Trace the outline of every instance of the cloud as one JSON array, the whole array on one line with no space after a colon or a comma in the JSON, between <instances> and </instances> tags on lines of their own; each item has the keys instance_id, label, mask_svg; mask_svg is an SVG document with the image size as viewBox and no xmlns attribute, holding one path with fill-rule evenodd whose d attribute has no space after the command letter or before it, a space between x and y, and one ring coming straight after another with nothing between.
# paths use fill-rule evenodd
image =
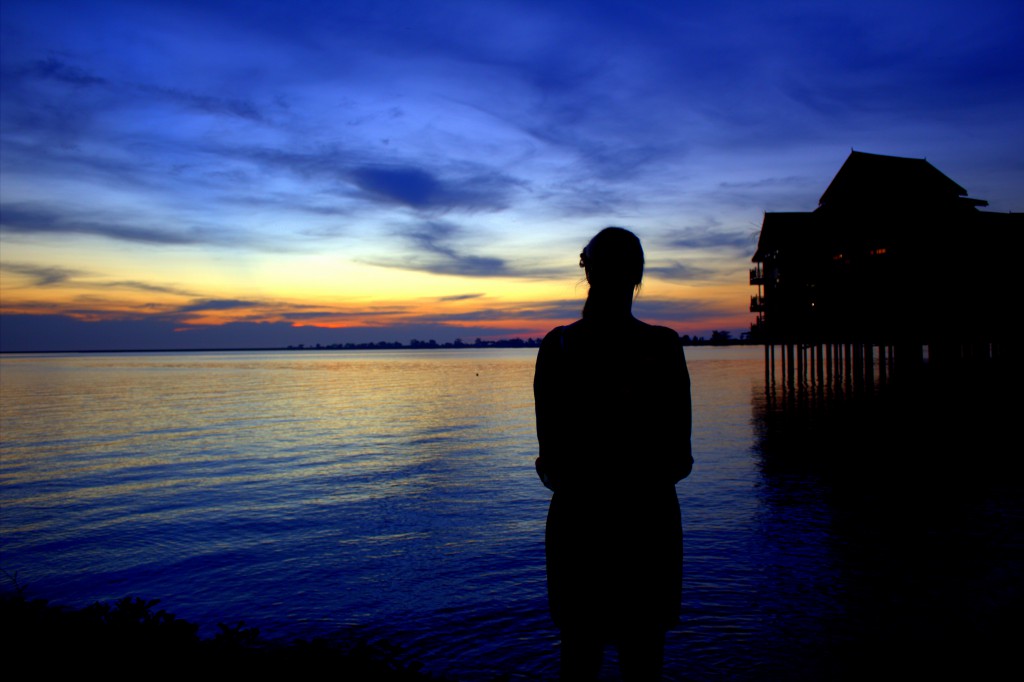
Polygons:
<instances>
[{"instance_id":1,"label":"cloud","mask_svg":"<svg viewBox=\"0 0 1024 682\"><path fill-rule=\"evenodd\" d=\"M474 168L448 180L441 180L436 174L418 167L362 166L350 171L349 176L354 184L368 194L385 202L407 206L419 210L448 210L453 209L498 211L507 207L510 191L517 183L509 177L479 168Z\"/></svg>"},{"instance_id":2,"label":"cloud","mask_svg":"<svg viewBox=\"0 0 1024 682\"><path fill-rule=\"evenodd\" d=\"M258 106L250 100L239 98L228 98L216 96L174 88L160 87L149 85L139 85L134 88L143 93L152 94L183 106L207 113L237 117L251 121L266 122L266 118Z\"/></svg>"},{"instance_id":3,"label":"cloud","mask_svg":"<svg viewBox=\"0 0 1024 682\"><path fill-rule=\"evenodd\" d=\"M163 157L193 153L196 144L181 145L182 133L210 127L211 123L203 123L195 116L183 117L181 110L265 124L269 123L265 112L249 97L235 97L150 82L136 82L98 75L67 60L49 57L45 59L24 61L19 65L4 69L3 120L5 131L18 134L3 136L6 154L10 155L16 150L28 150L29 154L20 158L9 168L28 169L39 168L48 162L77 163L80 167L100 170L114 162L131 167L119 179L136 183L152 183L159 175L146 172L162 165ZM141 158L135 153L123 154L129 148L136 150L143 145L149 147L148 154ZM113 71L118 67L101 63L99 68ZM175 118L175 125L165 126L159 123ZM168 140L174 140L174 147L163 146Z\"/></svg>"},{"instance_id":4,"label":"cloud","mask_svg":"<svg viewBox=\"0 0 1024 682\"><path fill-rule=\"evenodd\" d=\"M717 270L687 264L676 261L666 265L645 266L645 276L649 275L662 280L692 282L705 281L713 278L718 274Z\"/></svg>"},{"instance_id":5,"label":"cloud","mask_svg":"<svg viewBox=\"0 0 1024 682\"><path fill-rule=\"evenodd\" d=\"M450 221L427 220L400 227L394 232L401 242L394 249L402 252L402 256L382 256L359 258L359 262L384 267L425 272L436 274L481 278L501 277L531 279L564 278L565 268L531 264L526 265L499 257L472 253L465 242L475 241L473 231Z\"/></svg>"},{"instance_id":6,"label":"cloud","mask_svg":"<svg viewBox=\"0 0 1024 682\"><path fill-rule=\"evenodd\" d=\"M194 292L177 287L160 285L132 280L118 280L120 281L102 282L96 282L95 286L114 288L122 288L131 289L153 293L162 293L181 296L195 296Z\"/></svg>"},{"instance_id":7,"label":"cloud","mask_svg":"<svg viewBox=\"0 0 1024 682\"><path fill-rule=\"evenodd\" d=\"M755 208L763 210L798 210L801 206L812 210L817 204L818 198L827 186L829 178L802 176L786 176L765 178L749 181L722 182L705 194L707 202L738 208Z\"/></svg>"},{"instance_id":8,"label":"cloud","mask_svg":"<svg viewBox=\"0 0 1024 682\"><path fill-rule=\"evenodd\" d=\"M649 299L644 297L641 290L641 295L635 300L633 307L633 314L638 318L647 320L670 321L675 324L699 322L717 315L725 315L732 316L736 314L735 309L715 306L703 301L695 300L681 300Z\"/></svg>"},{"instance_id":9,"label":"cloud","mask_svg":"<svg viewBox=\"0 0 1024 682\"><path fill-rule=\"evenodd\" d=\"M302 344L308 347L316 344L363 343L386 341L407 343L412 339L436 339L441 343L460 338L520 336L525 330L513 325L504 327L488 325L456 327L436 322L416 323L401 323L387 327L356 326L341 328L307 326L297 327L289 322L234 322L221 325L183 326L172 320L157 318L107 320L91 322L63 315L0 314L0 352L130 350L280 348Z\"/></svg>"},{"instance_id":10,"label":"cloud","mask_svg":"<svg viewBox=\"0 0 1024 682\"><path fill-rule=\"evenodd\" d=\"M27 67L21 70L22 74L44 79L50 79L78 86L93 86L108 83L106 79L93 75L85 70L50 57L43 60L37 60Z\"/></svg>"},{"instance_id":11,"label":"cloud","mask_svg":"<svg viewBox=\"0 0 1024 682\"><path fill-rule=\"evenodd\" d=\"M277 252L292 250L295 246L251 231L245 232L224 225L208 226L194 224L177 229L155 228L144 224L146 218L140 216L137 223L126 222L123 218L113 217L104 209L95 209L88 212L71 207L43 208L34 203L11 203L0 205L0 226L4 233L38 236L77 234L156 246L207 246ZM174 222L174 215L164 214L165 221Z\"/></svg>"},{"instance_id":12,"label":"cloud","mask_svg":"<svg viewBox=\"0 0 1024 682\"><path fill-rule=\"evenodd\" d=\"M471 321L511 321L534 320L542 321L555 320L572 320L578 318L583 305L583 300L562 300L558 301L547 301L540 305L533 302L516 303L512 302L503 305L476 309L455 313L443 313L439 314L440 319L460 322Z\"/></svg>"},{"instance_id":13,"label":"cloud","mask_svg":"<svg viewBox=\"0 0 1024 682\"><path fill-rule=\"evenodd\" d=\"M320 178L336 182L345 180L354 152L335 144L321 144L310 150L265 146L237 145L216 143L207 145L205 151L217 157L246 161L266 170L286 172L303 179Z\"/></svg>"},{"instance_id":14,"label":"cloud","mask_svg":"<svg viewBox=\"0 0 1024 682\"><path fill-rule=\"evenodd\" d=\"M327 201L322 197L311 197L308 193L292 192L269 192L263 195L251 194L237 194L221 195L220 199L225 203L249 209L256 209L274 211L296 212L325 217L351 217L355 212L352 208ZM327 228L322 225L301 230L301 233L313 236L336 236L341 230L337 228ZM235 181L239 184L248 180L236 180L225 178L230 183Z\"/></svg>"},{"instance_id":15,"label":"cloud","mask_svg":"<svg viewBox=\"0 0 1024 682\"><path fill-rule=\"evenodd\" d=\"M507 270L507 263L501 258L472 255L461 252L453 243L464 232L461 228L449 222L431 221L418 224L404 233L404 237L412 242L418 251L428 260L433 260L426 267L432 271L447 274L460 274L474 276L496 276L505 274Z\"/></svg>"},{"instance_id":16,"label":"cloud","mask_svg":"<svg viewBox=\"0 0 1024 682\"><path fill-rule=\"evenodd\" d=\"M216 299L214 300L200 300L178 308L177 312L182 313L208 311L218 311L252 307L259 304L253 301L232 299Z\"/></svg>"},{"instance_id":17,"label":"cloud","mask_svg":"<svg viewBox=\"0 0 1024 682\"><path fill-rule=\"evenodd\" d=\"M634 209L638 201L638 197L587 178L579 178L575 180L550 183L535 191L535 199L547 209L556 208L559 215L571 217L619 215L627 206Z\"/></svg>"},{"instance_id":18,"label":"cloud","mask_svg":"<svg viewBox=\"0 0 1024 682\"><path fill-rule=\"evenodd\" d=\"M400 242L392 246L391 251L400 251L401 255L377 256L357 259L358 261L374 265L442 274L465 276L469 278L510 278L528 280L565 279L566 268L561 264L554 266L538 264L539 259L527 263L498 256L476 254L472 252L475 244L485 236L488 244L497 244L492 233L483 229L471 229L451 221L439 220L424 220L397 227L393 232Z\"/></svg>"},{"instance_id":19,"label":"cloud","mask_svg":"<svg viewBox=\"0 0 1024 682\"><path fill-rule=\"evenodd\" d=\"M455 301L466 300L483 297L485 295L482 293L473 293L469 294L465 294L448 296L440 297L436 300L443 302L450 302Z\"/></svg>"},{"instance_id":20,"label":"cloud","mask_svg":"<svg viewBox=\"0 0 1024 682\"><path fill-rule=\"evenodd\" d=\"M355 182L361 189L387 200L417 208L425 208L436 204L444 193L440 183L430 174L420 169L412 168L358 168L351 173Z\"/></svg>"},{"instance_id":21,"label":"cloud","mask_svg":"<svg viewBox=\"0 0 1024 682\"><path fill-rule=\"evenodd\" d=\"M0 269L27 276L32 279L31 287L42 287L69 284L82 289L91 288L126 289L183 296L195 296L193 292L177 287L132 280L103 281L97 273L78 269L16 262L14 263L0 263Z\"/></svg>"},{"instance_id":22,"label":"cloud","mask_svg":"<svg viewBox=\"0 0 1024 682\"><path fill-rule=\"evenodd\" d=\"M540 305L535 303L509 304L452 314L444 314L442 319L456 322L475 321L531 321L544 322L561 320L567 323L579 319L584 304L584 300L565 299L545 302ZM645 297L642 290L633 306L633 314L640 319L675 325L697 322L713 316L734 316L736 310L704 301L695 300L683 301Z\"/></svg>"},{"instance_id":23,"label":"cloud","mask_svg":"<svg viewBox=\"0 0 1024 682\"><path fill-rule=\"evenodd\" d=\"M206 151L228 162L245 160L270 173L283 171L306 181L317 180L324 183L322 190L343 198L360 200L387 208L404 207L421 214L431 214L453 210L472 211L500 211L509 207L513 193L524 186L523 182L509 175L490 168L484 164L443 160L437 164L411 157L406 163L381 163L378 158L386 152L364 142L361 146L345 147L333 143L306 150L286 148L216 145L208 147Z\"/></svg>"},{"instance_id":24,"label":"cloud","mask_svg":"<svg viewBox=\"0 0 1024 682\"><path fill-rule=\"evenodd\" d=\"M10 232L26 234L53 234L66 233L99 236L113 239L159 245L182 245L208 243L214 240L195 229L184 232L176 232L103 220L90 220L78 218L52 210L42 209L26 204L4 204L0 209L0 219L5 230Z\"/></svg>"},{"instance_id":25,"label":"cloud","mask_svg":"<svg viewBox=\"0 0 1024 682\"><path fill-rule=\"evenodd\" d=\"M757 242L758 231L739 232L730 230L723 230L715 224L704 226L690 227L672 231L663 236L660 240L670 248L685 249L705 249L716 250L723 249L752 254Z\"/></svg>"},{"instance_id":26,"label":"cloud","mask_svg":"<svg viewBox=\"0 0 1024 682\"><path fill-rule=\"evenodd\" d=\"M342 311L326 309L319 309L315 311L293 312L285 312L278 314L281 319L299 322L310 322L317 321L325 323L349 319L357 319L364 320L371 317L395 317L400 316L404 319L408 313L408 308L399 306L392 307L376 306L361 310Z\"/></svg>"},{"instance_id":27,"label":"cloud","mask_svg":"<svg viewBox=\"0 0 1024 682\"><path fill-rule=\"evenodd\" d=\"M11 70L10 75L18 79L31 79L57 82L77 87L86 86L106 86L113 96L123 98L121 103L132 101L138 104L140 99L149 99L151 104L161 100L166 101L207 113L232 116L255 121L265 121L265 116L250 99L225 97L196 91L153 84L118 81L99 76L66 61L48 57Z\"/></svg>"},{"instance_id":28,"label":"cloud","mask_svg":"<svg viewBox=\"0 0 1024 682\"><path fill-rule=\"evenodd\" d=\"M464 232L461 228L452 223L440 221L426 221L399 230L399 235L411 247L403 257L368 259L363 261L377 266L423 271L437 274L484 277L510 276L510 272L507 263L502 259L495 257L473 255L462 252L455 243Z\"/></svg>"},{"instance_id":29,"label":"cloud","mask_svg":"<svg viewBox=\"0 0 1024 682\"><path fill-rule=\"evenodd\" d=\"M33 279L32 286L47 286L64 283L76 277L80 277L86 273L80 270L51 266L43 266L24 263L0 263L0 269L28 276Z\"/></svg>"}]
</instances>

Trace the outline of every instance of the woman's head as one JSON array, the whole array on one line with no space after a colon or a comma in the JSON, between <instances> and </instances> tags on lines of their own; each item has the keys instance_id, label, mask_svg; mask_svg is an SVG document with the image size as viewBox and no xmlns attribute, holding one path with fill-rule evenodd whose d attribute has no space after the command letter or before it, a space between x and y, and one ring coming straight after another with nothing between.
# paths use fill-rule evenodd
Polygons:
<instances>
[{"instance_id":1,"label":"woman's head","mask_svg":"<svg viewBox=\"0 0 1024 682\"><path fill-rule=\"evenodd\" d=\"M580 255L580 267L585 269L586 278L592 288L625 289L639 289L642 280L644 263L644 253L639 239L630 231L620 227L607 227L592 238Z\"/></svg>"}]
</instances>

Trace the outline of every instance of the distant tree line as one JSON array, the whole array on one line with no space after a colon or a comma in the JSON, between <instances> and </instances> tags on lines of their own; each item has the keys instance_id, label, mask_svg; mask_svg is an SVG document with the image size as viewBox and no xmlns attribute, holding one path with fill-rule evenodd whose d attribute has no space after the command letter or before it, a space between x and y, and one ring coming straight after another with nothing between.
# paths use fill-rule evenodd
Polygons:
<instances>
[{"instance_id":1,"label":"distant tree line","mask_svg":"<svg viewBox=\"0 0 1024 682\"><path fill-rule=\"evenodd\" d=\"M749 336L749 332L743 332L738 339L732 337L731 331L723 330L712 330L710 338L685 335L681 336L681 343L685 346L695 346L710 345L714 346L735 345L743 345L751 343Z\"/></svg>"},{"instance_id":2,"label":"distant tree line","mask_svg":"<svg viewBox=\"0 0 1024 682\"><path fill-rule=\"evenodd\" d=\"M368 350L391 349L452 349L481 348L535 348L540 346L542 338L517 338L493 340L485 340L477 338L471 343L467 343L460 339L450 342L438 343L435 339L425 340L413 339L408 343L380 341L380 342L323 344L307 345L303 344L287 346L288 350Z\"/></svg>"},{"instance_id":3,"label":"distant tree line","mask_svg":"<svg viewBox=\"0 0 1024 682\"><path fill-rule=\"evenodd\" d=\"M301 344L288 346L287 350L382 350L405 349L454 349L481 348L539 348L543 338L518 338L487 340L476 338L471 344L457 338L452 342L439 343L433 339L427 340L413 339L408 343L381 341L377 342L322 344L309 345ZM710 338L685 335L680 336L680 343L685 346L699 346L706 345L719 346L751 343L747 332L742 333L739 339L733 338L731 332L724 330L712 330Z\"/></svg>"}]
</instances>

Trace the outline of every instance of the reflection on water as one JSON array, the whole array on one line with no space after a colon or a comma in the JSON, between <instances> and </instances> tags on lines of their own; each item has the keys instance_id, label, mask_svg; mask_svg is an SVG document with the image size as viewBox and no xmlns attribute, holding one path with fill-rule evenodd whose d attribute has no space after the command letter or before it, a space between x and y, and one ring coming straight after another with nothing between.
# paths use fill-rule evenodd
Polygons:
<instances>
[{"instance_id":1,"label":"reflection on water","mask_svg":"<svg viewBox=\"0 0 1024 682\"><path fill-rule=\"evenodd\" d=\"M765 512L772 526L758 535L796 540L789 528L794 510L817 504L828 513L817 540L832 556L830 571L821 573L819 604L833 602L837 608L821 624L817 667L823 677L878 676L923 677L959 675L988 680L1015 656L1024 604L1018 578L1024 568L1024 508L1018 459L1005 447L1014 424L1012 402L1006 400L1011 377L1001 373L932 371L922 368L917 375L868 391L823 396L813 391L767 392L760 386L751 399L756 427L755 449L765 482Z\"/></svg>"},{"instance_id":2,"label":"reflection on water","mask_svg":"<svg viewBox=\"0 0 1024 682\"><path fill-rule=\"evenodd\" d=\"M542 534L548 494L536 479L531 383L535 350L284 352L1 357L0 478L2 566L38 595L71 605L135 595L158 599L172 613L210 625L243 620L274 638L356 632L393 641L429 670L465 679L554 677L557 636L546 615ZM958 425L993 426L992 410L954 405L924 409L919 396L882 396L869 408L858 402L789 406L765 399L760 348L688 349L694 396L694 474L678 486L685 522L684 624L668 638L666 678L695 680L824 679L879 665L886 653L898 654L895 666L937 667L936 649L994 656L1014 629L997 627L1019 613L1022 506L1018 479L998 475L1000 458L972 451L995 442Z\"/></svg>"}]
</instances>

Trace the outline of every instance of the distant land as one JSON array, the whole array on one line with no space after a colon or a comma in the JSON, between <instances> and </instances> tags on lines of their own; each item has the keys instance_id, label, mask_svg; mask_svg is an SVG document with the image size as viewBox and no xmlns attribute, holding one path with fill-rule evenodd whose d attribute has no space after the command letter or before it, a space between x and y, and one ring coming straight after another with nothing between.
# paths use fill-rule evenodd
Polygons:
<instances>
[{"instance_id":1,"label":"distant land","mask_svg":"<svg viewBox=\"0 0 1024 682\"><path fill-rule=\"evenodd\" d=\"M408 345L397 342L356 343L332 344L328 345L318 344L308 346L303 344L287 346L286 350L362 350L385 349L423 349L476 348L535 348L540 346L543 339L539 338L515 338L495 340L484 340L478 337L473 343L467 343L458 338L453 342L439 343L434 340L424 341L413 338ZM682 345L745 345L749 343L745 334L740 340L732 338L731 332L714 330L710 338L684 336L679 337Z\"/></svg>"},{"instance_id":2,"label":"distant land","mask_svg":"<svg viewBox=\"0 0 1024 682\"><path fill-rule=\"evenodd\" d=\"M413 339L407 344L387 341L356 343L352 342L331 344L300 344L284 346L235 347L157 348L37 350L18 350L12 351L0 350L0 355L33 354L92 353L141 353L198 352L288 351L331 350L393 350L511 348L539 348L543 338L516 338L489 340L478 338L469 343L457 338L454 342L439 343L435 340L425 340ZM680 343L684 346L703 346L748 345L752 343L745 333L738 339L732 337L731 332L714 330L709 338L685 335L680 336Z\"/></svg>"}]
</instances>

